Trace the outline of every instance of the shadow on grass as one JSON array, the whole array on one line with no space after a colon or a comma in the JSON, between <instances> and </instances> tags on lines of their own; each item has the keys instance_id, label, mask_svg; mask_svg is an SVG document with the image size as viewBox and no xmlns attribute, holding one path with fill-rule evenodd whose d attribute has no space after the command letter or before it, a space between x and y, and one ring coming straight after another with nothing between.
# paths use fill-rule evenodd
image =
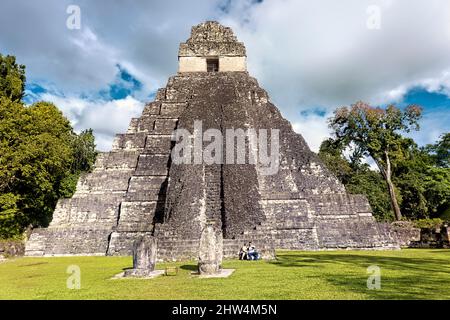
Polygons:
<instances>
[{"instance_id":1,"label":"shadow on grass","mask_svg":"<svg viewBox=\"0 0 450 320\"><path fill-rule=\"evenodd\" d=\"M18 265L18 267L28 267L41 265L48 264L48 262L35 262L37 263L32 263L28 264Z\"/></svg>"},{"instance_id":2,"label":"shadow on grass","mask_svg":"<svg viewBox=\"0 0 450 320\"><path fill-rule=\"evenodd\" d=\"M190 264L188 265L184 265L180 266L180 270L181 269L189 271L198 271L198 267L196 265L192 265Z\"/></svg>"},{"instance_id":3,"label":"shadow on grass","mask_svg":"<svg viewBox=\"0 0 450 320\"><path fill-rule=\"evenodd\" d=\"M384 276L382 270L381 279L381 288L378 290L369 290L367 287L367 279L368 275L364 276L354 276L336 277L326 276L328 282L345 290L359 293L367 295L371 299L394 300L407 300L430 299L450 299L450 294L448 290L450 283L445 281L441 276L428 275L424 276L416 275L418 276L404 274L395 276Z\"/></svg>"},{"instance_id":4,"label":"shadow on grass","mask_svg":"<svg viewBox=\"0 0 450 320\"><path fill-rule=\"evenodd\" d=\"M122 268L122 271L132 270L134 268L132 267L124 267L126 268Z\"/></svg>"},{"instance_id":5,"label":"shadow on grass","mask_svg":"<svg viewBox=\"0 0 450 320\"><path fill-rule=\"evenodd\" d=\"M331 274L323 274L319 277L327 280L330 284L339 287L343 290L361 293L373 299L450 299L450 259L440 258L416 258L412 256L401 257L388 255L372 255L368 253L350 253L338 252L307 254L286 252L279 255L276 261L270 262L276 266L285 267L329 268L330 264L337 266ZM381 290L368 290L367 285L367 280L370 275L366 268L372 265L381 267ZM450 253L450 251L440 250L440 253Z\"/></svg>"},{"instance_id":6,"label":"shadow on grass","mask_svg":"<svg viewBox=\"0 0 450 320\"><path fill-rule=\"evenodd\" d=\"M446 271L450 272L450 259L442 259L436 258L428 259L408 257L379 256L375 256L368 254L360 254L352 253L347 255L342 252L338 255L331 253L317 254L305 257L301 253L295 254L283 254L277 257L277 261L270 262L279 266L286 267L310 266L315 263L318 267L322 264L330 264L339 263L363 266L375 265L384 266L387 268L395 270L406 270L426 272Z\"/></svg>"}]
</instances>

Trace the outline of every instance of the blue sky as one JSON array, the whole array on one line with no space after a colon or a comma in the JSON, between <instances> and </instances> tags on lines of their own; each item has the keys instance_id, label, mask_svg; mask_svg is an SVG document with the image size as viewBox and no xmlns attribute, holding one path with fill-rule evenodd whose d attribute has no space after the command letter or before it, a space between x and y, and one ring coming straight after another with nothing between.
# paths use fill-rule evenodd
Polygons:
<instances>
[{"instance_id":1,"label":"blue sky","mask_svg":"<svg viewBox=\"0 0 450 320\"><path fill-rule=\"evenodd\" d=\"M412 88L405 94L404 99L405 104L417 104L421 105L425 107L425 111L431 111L434 109L438 109L446 106L450 106L450 97L442 93L436 92L429 92L422 87L418 87L416 88Z\"/></svg>"},{"instance_id":2,"label":"blue sky","mask_svg":"<svg viewBox=\"0 0 450 320\"><path fill-rule=\"evenodd\" d=\"M303 135L313 150L317 151L320 142L330 134L325 121L335 108L363 100L375 105L394 103L399 105L418 104L424 107L421 131L411 134L420 145L434 142L440 134L450 131L450 6L449 0L412 1L376 0L344 0L338 3L332 0L305 1L295 0L236 1L232 0L154 1L125 0L113 2L104 0L92 1L41 0L32 2L24 0L3 0L0 4L0 53L17 55L19 62L27 66L27 103L42 100L53 101L72 122L77 131L93 127L99 149L108 151L115 133L125 132L131 117L139 116L145 103L152 100L157 89L165 85L169 76L176 74L178 44L188 38L191 26L206 20L215 20L232 27L238 37L247 47L249 73L256 78L287 119L291 121L295 130ZM71 30L65 26L69 15L66 11L70 4L77 4L81 10L81 29ZM12 34L6 27L19 19L22 21Z\"/></svg>"},{"instance_id":3,"label":"blue sky","mask_svg":"<svg viewBox=\"0 0 450 320\"><path fill-rule=\"evenodd\" d=\"M106 100L119 100L124 99L128 96L133 96L142 89L143 84L126 70L119 65L117 65L117 74L113 82L104 87L106 89L101 89L95 93L90 93L89 97ZM45 84L42 85L39 81L34 82L28 82L26 85L26 95L24 100L27 104L31 104L40 101L42 95L46 93L51 93L51 91L46 89ZM147 99L151 99L154 95L154 92L149 92Z\"/></svg>"},{"instance_id":4,"label":"blue sky","mask_svg":"<svg viewBox=\"0 0 450 320\"><path fill-rule=\"evenodd\" d=\"M422 127L420 131L409 134L412 137L421 145L433 143L437 136L442 134L445 132L450 132L450 97L445 94L437 92L428 92L424 87L417 87L411 89L405 94L402 105L416 104L421 106L423 109L423 114L421 122Z\"/></svg>"}]
</instances>

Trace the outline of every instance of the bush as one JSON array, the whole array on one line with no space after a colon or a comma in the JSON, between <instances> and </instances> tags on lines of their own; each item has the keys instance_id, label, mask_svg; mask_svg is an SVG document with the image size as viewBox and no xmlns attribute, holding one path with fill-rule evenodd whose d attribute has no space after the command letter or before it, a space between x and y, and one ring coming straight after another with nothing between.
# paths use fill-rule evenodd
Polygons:
<instances>
[{"instance_id":1,"label":"bush","mask_svg":"<svg viewBox=\"0 0 450 320\"><path fill-rule=\"evenodd\" d=\"M450 207L447 208L447 209L443 211L444 212L440 214L439 218L440 218L445 221L445 222L450 223Z\"/></svg>"},{"instance_id":2,"label":"bush","mask_svg":"<svg viewBox=\"0 0 450 320\"><path fill-rule=\"evenodd\" d=\"M420 228L431 229L441 227L444 223L445 222L441 219L439 218L436 218L432 219L422 219L414 221L413 222L415 227Z\"/></svg>"}]
</instances>

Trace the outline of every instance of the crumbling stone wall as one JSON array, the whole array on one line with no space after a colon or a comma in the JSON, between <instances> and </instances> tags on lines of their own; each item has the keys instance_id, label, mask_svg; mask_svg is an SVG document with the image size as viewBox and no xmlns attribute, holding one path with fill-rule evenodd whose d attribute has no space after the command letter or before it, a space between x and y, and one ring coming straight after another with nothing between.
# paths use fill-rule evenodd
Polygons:
<instances>
[{"instance_id":1,"label":"crumbling stone wall","mask_svg":"<svg viewBox=\"0 0 450 320\"><path fill-rule=\"evenodd\" d=\"M447 224L436 228L424 228L420 229L420 239L415 241L410 241L409 247L416 248L450 248L450 229Z\"/></svg>"},{"instance_id":2,"label":"crumbling stone wall","mask_svg":"<svg viewBox=\"0 0 450 320\"><path fill-rule=\"evenodd\" d=\"M16 240L0 240L0 260L2 256L3 257L11 257L20 256L24 255L25 247L24 241Z\"/></svg>"},{"instance_id":3,"label":"crumbling stone wall","mask_svg":"<svg viewBox=\"0 0 450 320\"><path fill-rule=\"evenodd\" d=\"M391 228L395 233L399 242L400 247L408 247L414 242L420 241L421 236L421 232L420 228L416 228L411 222L407 221L396 221L391 224Z\"/></svg>"}]
</instances>

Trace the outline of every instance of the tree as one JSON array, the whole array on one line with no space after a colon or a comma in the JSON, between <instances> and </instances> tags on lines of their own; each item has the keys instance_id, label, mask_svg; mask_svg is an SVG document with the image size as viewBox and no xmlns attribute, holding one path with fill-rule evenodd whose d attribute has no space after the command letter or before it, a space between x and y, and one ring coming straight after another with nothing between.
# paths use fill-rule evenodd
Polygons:
<instances>
[{"instance_id":1,"label":"tree","mask_svg":"<svg viewBox=\"0 0 450 320\"><path fill-rule=\"evenodd\" d=\"M79 176L82 172L91 170L96 154L92 130L83 131L80 135L75 134L69 122L54 104L43 102L37 103L29 107L3 99L0 104L0 179L0 237L10 237L20 234L23 229L29 225L38 226L46 226L50 221L58 198L72 196Z\"/></svg>"},{"instance_id":2,"label":"tree","mask_svg":"<svg viewBox=\"0 0 450 320\"><path fill-rule=\"evenodd\" d=\"M25 66L17 64L14 56L2 56L0 53L0 99L7 98L13 102L17 102L21 100L24 95L25 83Z\"/></svg>"},{"instance_id":3,"label":"tree","mask_svg":"<svg viewBox=\"0 0 450 320\"><path fill-rule=\"evenodd\" d=\"M87 129L77 135L73 135L71 142L72 154L72 161L69 174L62 180L58 189L60 192L58 197L66 198L70 198L76 190L76 185L82 172L89 172L93 168L97 154L94 135L92 129Z\"/></svg>"},{"instance_id":4,"label":"tree","mask_svg":"<svg viewBox=\"0 0 450 320\"><path fill-rule=\"evenodd\" d=\"M392 221L394 214L390 204L390 200L385 181L379 172L373 171L366 167L366 170L355 172L346 186L347 191L352 194L362 194L366 196L373 211L374 218L379 221Z\"/></svg>"},{"instance_id":5,"label":"tree","mask_svg":"<svg viewBox=\"0 0 450 320\"><path fill-rule=\"evenodd\" d=\"M404 158L395 164L395 168L393 172L393 179L401 194L403 200L401 206L402 211L406 217L412 219L435 218L444 213L446 209L450 207L450 168L440 167L441 161L437 160L435 152L429 153L429 150L436 150L428 146L424 148L419 148L415 142L410 139L404 139L403 148ZM436 146L440 144L439 142L432 146Z\"/></svg>"},{"instance_id":6,"label":"tree","mask_svg":"<svg viewBox=\"0 0 450 320\"><path fill-rule=\"evenodd\" d=\"M46 226L50 221L57 201L60 197L72 195L81 172L90 170L96 158L94 138L91 130L87 130L78 135L73 130L72 126L54 104L45 102L38 102L29 107L24 105L21 101L24 93L24 67L16 64L14 57L3 58L0 54L0 189L0 238L18 237L27 226Z\"/></svg>"},{"instance_id":7,"label":"tree","mask_svg":"<svg viewBox=\"0 0 450 320\"><path fill-rule=\"evenodd\" d=\"M9 102L4 98L0 106L0 112L3 116L0 125L0 152L1 156L0 163L0 177L3 182L0 187L0 194L6 195L0 205L0 210L2 218L2 229L9 225L8 230L1 230L3 234L9 236L22 231L10 227L15 226L25 227L30 224L35 225L45 225L49 222L54 205L58 198L58 192L57 187L60 181L69 173L72 151L69 143L72 135L72 129L68 121L54 105L47 103L38 103L30 107L26 107L19 103Z\"/></svg>"},{"instance_id":8,"label":"tree","mask_svg":"<svg viewBox=\"0 0 450 320\"><path fill-rule=\"evenodd\" d=\"M439 141L435 144L428 145L423 149L428 153L429 153L431 158L436 166L444 168L450 168L450 133L446 133L441 136Z\"/></svg>"},{"instance_id":9,"label":"tree","mask_svg":"<svg viewBox=\"0 0 450 320\"><path fill-rule=\"evenodd\" d=\"M344 146L337 141L330 138L323 141L321 144L319 152L319 156L329 170L345 185L349 182L354 172L353 168L350 162L343 156Z\"/></svg>"},{"instance_id":10,"label":"tree","mask_svg":"<svg viewBox=\"0 0 450 320\"><path fill-rule=\"evenodd\" d=\"M71 169L73 173L82 172L84 171L87 172L91 170L93 166L96 159L97 154L96 150L95 139L92 129L88 129L83 131L79 134L74 136L74 138L72 142L73 156L72 166Z\"/></svg>"},{"instance_id":11,"label":"tree","mask_svg":"<svg viewBox=\"0 0 450 320\"><path fill-rule=\"evenodd\" d=\"M370 156L376 164L386 183L388 190L391 204L397 220L402 218L400 207L398 203L395 185L392 180L392 161L398 160L403 156L402 149L403 138L399 132L408 132L413 129L418 130L419 128L418 121L421 116L421 108L414 105L409 106L403 111L391 105L384 109L377 107L372 107L363 102L358 102L350 107L343 107L336 110L333 117L329 119L329 125L333 130L337 140L346 145L354 144L355 147L361 155Z\"/></svg>"},{"instance_id":12,"label":"tree","mask_svg":"<svg viewBox=\"0 0 450 320\"><path fill-rule=\"evenodd\" d=\"M367 198L372 208L374 217L379 221L383 221L392 220L393 215L387 190L386 185L380 172L372 171L368 165L360 160L358 151L354 150L353 154L347 159L344 155L345 146L337 141L332 139L328 139L322 142L319 153L319 156L325 164L344 185L347 191L352 194L364 194Z\"/></svg>"}]
</instances>

